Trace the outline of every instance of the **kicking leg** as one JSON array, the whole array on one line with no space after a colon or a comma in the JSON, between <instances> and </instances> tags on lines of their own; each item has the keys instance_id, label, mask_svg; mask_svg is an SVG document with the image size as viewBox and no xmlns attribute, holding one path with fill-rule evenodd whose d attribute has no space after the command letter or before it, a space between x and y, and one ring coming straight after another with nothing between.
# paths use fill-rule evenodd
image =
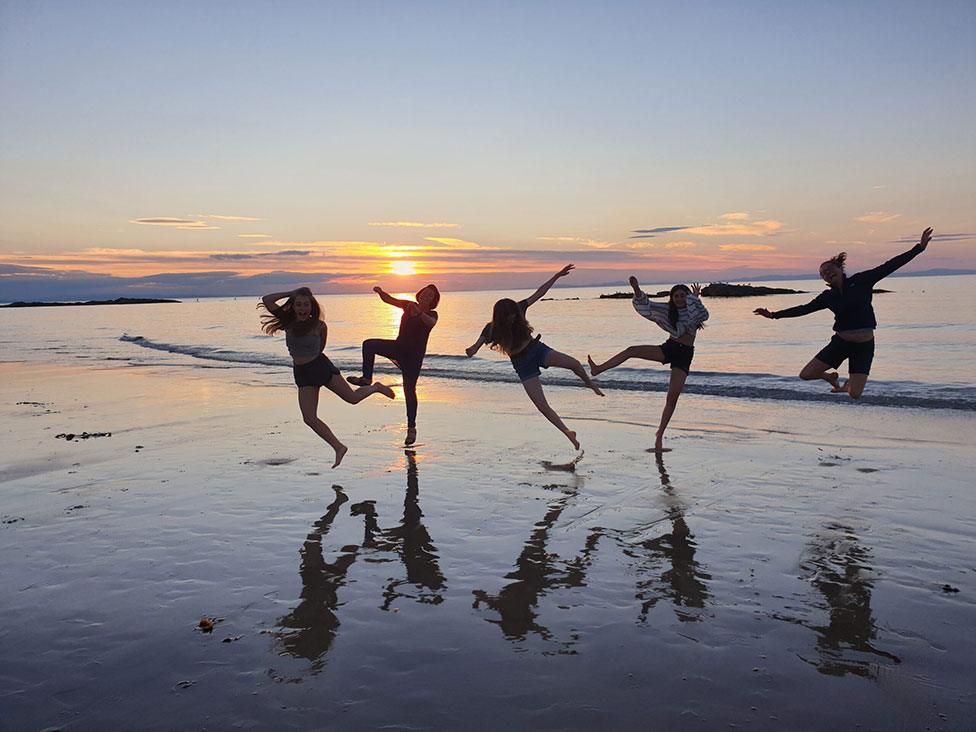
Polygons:
<instances>
[{"instance_id":1,"label":"kicking leg","mask_svg":"<svg viewBox=\"0 0 976 732\"><path fill-rule=\"evenodd\" d=\"M393 391L389 387L379 383L370 384L353 390L340 375L334 374L326 387L345 401L351 404L356 404L371 395L377 393L381 393L391 399L395 396Z\"/></svg>"},{"instance_id":2,"label":"kicking leg","mask_svg":"<svg viewBox=\"0 0 976 732\"><path fill-rule=\"evenodd\" d=\"M327 425L318 418L317 411L320 387L316 386L299 387L299 404L304 422L335 450L335 461L332 467L334 468L339 465L348 449L335 435Z\"/></svg>"},{"instance_id":3,"label":"kicking leg","mask_svg":"<svg viewBox=\"0 0 976 732\"><path fill-rule=\"evenodd\" d=\"M353 376L346 378L350 383L360 386L367 386L372 383L375 355L381 355L395 362L398 354L395 341L380 339L367 339L362 344L362 352L363 368L361 377Z\"/></svg>"},{"instance_id":4,"label":"kicking leg","mask_svg":"<svg viewBox=\"0 0 976 732\"><path fill-rule=\"evenodd\" d=\"M835 392L844 390L839 385L839 376L836 370L830 371L833 367L817 358L813 358L809 363L804 366L798 377L804 380L823 380L829 383Z\"/></svg>"},{"instance_id":5,"label":"kicking leg","mask_svg":"<svg viewBox=\"0 0 976 732\"><path fill-rule=\"evenodd\" d=\"M416 442L416 418L418 406L418 400L416 390L417 382L419 378L420 368L403 367L403 388L406 405L407 419L407 432L405 443L408 447Z\"/></svg>"},{"instance_id":6,"label":"kicking leg","mask_svg":"<svg viewBox=\"0 0 976 732\"><path fill-rule=\"evenodd\" d=\"M655 447L655 452L660 453L664 451L663 444L663 435L675 410L678 399L683 389L688 374L682 370L677 368L672 368L666 400L662 415L660 424L656 434Z\"/></svg>"},{"instance_id":7,"label":"kicking leg","mask_svg":"<svg viewBox=\"0 0 976 732\"><path fill-rule=\"evenodd\" d=\"M590 377L585 371L579 361L572 357L554 350L546 354L545 361L545 367L555 367L564 368L573 371L583 382L587 387L591 389L599 396L604 396L603 392L593 383Z\"/></svg>"},{"instance_id":8,"label":"kicking leg","mask_svg":"<svg viewBox=\"0 0 976 732\"><path fill-rule=\"evenodd\" d=\"M632 358L638 358L663 363L665 358L662 350L660 346L648 345L631 346L612 357L602 364L596 364L588 354L587 358L591 375L596 376L604 371L611 369L619 365Z\"/></svg>"},{"instance_id":9,"label":"kicking leg","mask_svg":"<svg viewBox=\"0 0 976 732\"><path fill-rule=\"evenodd\" d=\"M527 394L533 403L541 413L569 439L576 449L580 449L580 444L576 438L576 433L568 428L549 405L545 397L539 377L534 377L522 382L522 384Z\"/></svg>"}]
</instances>

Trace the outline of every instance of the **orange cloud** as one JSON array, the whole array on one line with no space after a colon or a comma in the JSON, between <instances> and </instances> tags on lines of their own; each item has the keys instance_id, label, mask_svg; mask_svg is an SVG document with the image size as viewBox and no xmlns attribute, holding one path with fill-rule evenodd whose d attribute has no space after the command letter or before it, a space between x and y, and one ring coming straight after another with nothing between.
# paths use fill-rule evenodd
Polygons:
<instances>
[{"instance_id":1,"label":"orange cloud","mask_svg":"<svg viewBox=\"0 0 976 732\"><path fill-rule=\"evenodd\" d=\"M758 252L761 251L776 251L776 246L758 244L724 244L719 246L720 251Z\"/></svg>"},{"instance_id":2,"label":"orange cloud","mask_svg":"<svg viewBox=\"0 0 976 732\"><path fill-rule=\"evenodd\" d=\"M220 227L208 224L204 221L165 217L156 217L154 218L145 218L129 220L129 223L143 225L156 226L186 230L213 230L220 229Z\"/></svg>"},{"instance_id":3,"label":"orange cloud","mask_svg":"<svg viewBox=\"0 0 976 732\"><path fill-rule=\"evenodd\" d=\"M454 223L438 222L429 223L408 221L389 221L387 222L369 222L367 226L374 227L412 228L458 228L459 224Z\"/></svg>"},{"instance_id":4,"label":"orange cloud","mask_svg":"<svg viewBox=\"0 0 976 732\"><path fill-rule=\"evenodd\" d=\"M855 219L856 221L864 223L884 223L895 220L902 215L880 211L876 211L874 212L869 212Z\"/></svg>"},{"instance_id":5,"label":"orange cloud","mask_svg":"<svg viewBox=\"0 0 976 732\"><path fill-rule=\"evenodd\" d=\"M732 212L726 213L719 217L724 220L735 221L743 221L748 220L749 214L745 212Z\"/></svg>"}]
</instances>

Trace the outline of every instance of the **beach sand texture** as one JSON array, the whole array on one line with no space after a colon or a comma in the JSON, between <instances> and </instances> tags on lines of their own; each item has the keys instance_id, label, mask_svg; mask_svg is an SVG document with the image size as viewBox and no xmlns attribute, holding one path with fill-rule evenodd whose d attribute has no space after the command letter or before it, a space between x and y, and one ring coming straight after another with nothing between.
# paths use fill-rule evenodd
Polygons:
<instances>
[{"instance_id":1,"label":"beach sand texture","mask_svg":"<svg viewBox=\"0 0 976 732\"><path fill-rule=\"evenodd\" d=\"M579 433L587 454L575 473L544 470L540 461L570 459L565 440L532 410L515 384L421 380L421 445L409 453L402 450L402 403L372 398L353 408L324 393L322 414L351 448L341 469L330 472L331 452L299 420L293 386L246 386L234 369L94 368L7 363L0 366L2 425L0 563L0 726L4 729L265 729L654 728L971 729L976 691L972 629L976 620L976 500L972 488L974 421L970 413L683 395L662 460L648 452L662 396L618 391L601 400L580 388L548 387L549 399ZM202 616L217 620L211 634L197 628ZM57 434L112 433L70 441Z\"/></svg>"}]
</instances>

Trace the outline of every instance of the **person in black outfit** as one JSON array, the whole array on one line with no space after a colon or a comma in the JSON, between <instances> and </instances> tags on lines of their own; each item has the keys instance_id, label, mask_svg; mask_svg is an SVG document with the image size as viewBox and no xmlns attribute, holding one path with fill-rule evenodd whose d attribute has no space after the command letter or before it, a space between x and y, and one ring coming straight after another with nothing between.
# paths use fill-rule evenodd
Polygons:
<instances>
[{"instance_id":1,"label":"person in black outfit","mask_svg":"<svg viewBox=\"0 0 976 732\"><path fill-rule=\"evenodd\" d=\"M773 319L797 317L828 308L835 314L834 335L831 340L802 370L799 375L804 380L824 380L830 383L834 392L846 392L853 399L860 398L868 378L874 353L874 330L877 324L872 304L873 285L903 266L926 249L934 231L929 227L924 230L919 243L909 250L872 269L847 276L844 271L846 256L844 252L820 264L820 275L830 287L809 303L774 312L759 307L754 314ZM849 362L849 379L841 386L836 370L846 358Z\"/></svg>"},{"instance_id":2,"label":"person in black outfit","mask_svg":"<svg viewBox=\"0 0 976 732\"><path fill-rule=\"evenodd\" d=\"M436 310L440 297L439 291L435 285L429 284L416 293L416 302L394 298L378 286L373 289L385 303L404 309L396 340L368 339L362 343L363 365L362 377L349 376L346 381L359 386L365 386L372 383L375 356L380 355L392 361L401 370L407 413L407 435L404 444L408 446L416 443L416 419L418 404L416 388L426 351L429 335L438 318Z\"/></svg>"}]
</instances>

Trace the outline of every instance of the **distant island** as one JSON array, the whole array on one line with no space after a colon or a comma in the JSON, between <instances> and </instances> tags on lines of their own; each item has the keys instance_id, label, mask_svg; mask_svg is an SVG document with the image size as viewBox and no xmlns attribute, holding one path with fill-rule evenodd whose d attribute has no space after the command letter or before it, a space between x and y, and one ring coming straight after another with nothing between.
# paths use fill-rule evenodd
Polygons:
<instances>
[{"instance_id":1,"label":"distant island","mask_svg":"<svg viewBox=\"0 0 976 732\"><path fill-rule=\"evenodd\" d=\"M106 305L153 304L164 303L181 303L180 300L145 298L129 298L121 297L113 300L98 300L79 302L27 302L19 301L4 305L0 305L0 308L52 307L75 306Z\"/></svg>"},{"instance_id":2,"label":"distant island","mask_svg":"<svg viewBox=\"0 0 976 732\"><path fill-rule=\"evenodd\" d=\"M795 290L786 288L775 288L762 286L744 285L738 285L723 283L711 283L702 288L702 295L710 297L740 297L779 294L800 294L806 291ZM600 294L599 299L631 299L633 296L631 292L617 292L606 294ZM669 290L665 290L655 293L647 293L650 298L664 298L669 297Z\"/></svg>"}]
</instances>

